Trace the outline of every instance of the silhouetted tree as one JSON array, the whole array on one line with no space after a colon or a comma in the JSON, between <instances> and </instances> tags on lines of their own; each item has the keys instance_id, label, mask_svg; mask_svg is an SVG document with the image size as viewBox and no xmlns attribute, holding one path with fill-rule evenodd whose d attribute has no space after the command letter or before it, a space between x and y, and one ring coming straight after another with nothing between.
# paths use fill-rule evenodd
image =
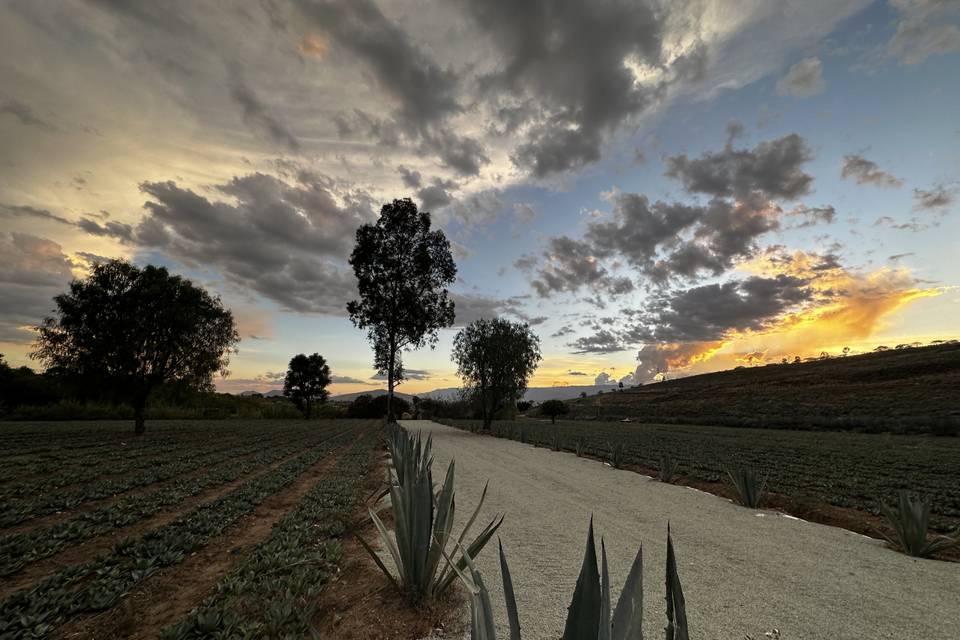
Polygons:
<instances>
[{"instance_id":1,"label":"silhouetted tree","mask_svg":"<svg viewBox=\"0 0 960 640\"><path fill-rule=\"evenodd\" d=\"M347 417L352 418L375 419L381 419L385 417L388 411L387 404L390 397L386 394L375 396L375 397L368 394L362 394L356 398L347 408ZM391 405L395 411L401 413L409 411L409 405L403 398L393 397Z\"/></svg>"},{"instance_id":2,"label":"silhouetted tree","mask_svg":"<svg viewBox=\"0 0 960 640\"><path fill-rule=\"evenodd\" d=\"M557 416L566 415L569 409L568 410L567 404L560 400L552 399L553 400L548 400L541 404L540 409L542 414L550 417L552 424L555 424Z\"/></svg>"},{"instance_id":3,"label":"silhouetted tree","mask_svg":"<svg viewBox=\"0 0 960 640\"><path fill-rule=\"evenodd\" d=\"M465 392L479 405L484 429L489 429L494 416L507 404L521 398L526 390L528 381L541 359L539 340L526 323L516 323L497 318L492 320L480 319L468 325L457 334L454 340L453 359L458 365L458 375L463 379Z\"/></svg>"},{"instance_id":4,"label":"silhouetted tree","mask_svg":"<svg viewBox=\"0 0 960 640\"><path fill-rule=\"evenodd\" d=\"M798 355L796 355L793 361L794 364L798 364L801 363L801 357Z\"/></svg>"},{"instance_id":5,"label":"silhouetted tree","mask_svg":"<svg viewBox=\"0 0 960 640\"><path fill-rule=\"evenodd\" d=\"M55 297L56 311L37 328L38 336L32 357L60 372L96 380L111 386L117 396L130 402L134 409L136 434L144 432L144 410L151 390L166 381L180 381L195 389L212 389L212 375L218 371L225 375L230 354L239 340L232 315L218 299L180 276L170 275L166 268L149 265L142 269L122 259L95 265L88 279L71 281L68 292Z\"/></svg>"},{"instance_id":6,"label":"silhouetted tree","mask_svg":"<svg viewBox=\"0 0 960 640\"><path fill-rule=\"evenodd\" d=\"M518 412L523 413L527 411L533 407L533 402L529 401L521 400L516 403L516 407Z\"/></svg>"},{"instance_id":7,"label":"silhouetted tree","mask_svg":"<svg viewBox=\"0 0 960 640\"><path fill-rule=\"evenodd\" d=\"M619 381L618 386L619 390L622 391L624 387L624 385L622 381Z\"/></svg>"},{"instance_id":8,"label":"silhouetted tree","mask_svg":"<svg viewBox=\"0 0 960 640\"><path fill-rule=\"evenodd\" d=\"M454 303L449 298L446 286L455 281L456 269L448 241L441 230L431 231L430 213L420 212L410 199L400 199L384 205L377 223L363 225L356 231L356 244L350 259L357 281L360 299L348 303L347 309L354 324L359 328L368 330L368 336L374 348L374 364L378 372L388 377L387 419L394 420L393 404L394 388L403 377L400 353L404 349L436 345L438 329L450 326L454 320Z\"/></svg>"},{"instance_id":9,"label":"silhouetted tree","mask_svg":"<svg viewBox=\"0 0 960 640\"><path fill-rule=\"evenodd\" d=\"M299 354L290 359L284 383L283 392L308 419L311 417L313 403L324 403L330 394L325 388L330 384L330 370L324 358L317 353L311 355Z\"/></svg>"}]
</instances>

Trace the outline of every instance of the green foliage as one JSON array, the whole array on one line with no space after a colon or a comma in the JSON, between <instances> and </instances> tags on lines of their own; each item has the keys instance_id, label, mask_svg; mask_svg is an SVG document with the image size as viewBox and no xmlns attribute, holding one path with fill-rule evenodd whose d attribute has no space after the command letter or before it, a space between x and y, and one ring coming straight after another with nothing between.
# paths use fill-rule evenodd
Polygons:
<instances>
[{"instance_id":1,"label":"green foliage","mask_svg":"<svg viewBox=\"0 0 960 640\"><path fill-rule=\"evenodd\" d=\"M418 211L411 199L400 199L383 205L380 216L375 224L364 224L356 231L356 244L349 261L357 280L359 299L348 303L347 310L353 323L359 328L368 330L368 337L374 349L374 365L379 372L387 376L388 386L387 415L390 420L396 414L392 406L393 393L396 382L403 379L400 354L403 349L435 345L438 338L437 330L453 325L455 304L449 297L446 287L455 281L457 270L450 249L450 244L441 230L431 230L430 213Z\"/></svg>"},{"instance_id":2,"label":"green foliage","mask_svg":"<svg viewBox=\"0 0 960 640\"><path fill-rule=\"evenodd\" d=\"M575 442L575 452L578 457L582 457L586 450L587 443L586 438L582 436L578 436Z\"/></svg>"},{"instance_id":3,"label":"green foliage","mask_svg":"<svg viewBox=\"0 0 960 640\"><path fill-rule=\"evenodd\" d=\"M458 367L458 374L462 379L465 392L479 407L485 428L489 429L491 422L498 413L521 398L526 390L528 381L541 359L539 340L527 324L496 318L491 320L479 319L469 324L455 336L452 356Z\"/></svg>"},{"instance_id":4,"label":"green foliage","mask_svg":"<svg viewBox=\"0 0 960 640\"><path fill-rule=\"evenodd\" d=\"M759 507L763 497L767 481L766 477L761 478L754 468L741 466L739 467L727 467L726 472L729 482L736 490L738 502L743 506L751 508Z\"/></svg>"},{"instance_id":5,"label":"green foliage","mask_svg":"<svg viewBox=\"0 0 960 640\"><path fill-rule=\"evenodd\" d=\"M610 463L614 468L619 469L624 465L626 458L626 454L625 445L621 442L609 442L608 446L610 453Z\"/></svg>"},{"instance_id":6,"label":"green foliage","mask_svg":"<svg viewBox=\"0 0 960 640\"><path fill-rule=\"evenodd\" d=\"M383 522L373 510L368 511L376 528L382 547L388 551L399 574L394 577L371 547L362 538L358 539L390 581L413 602L442 595L468 563L463 556L455 563L448 558L446 550L451 543L455 515L454 484L455 464L451 461L439 493L434 493L432 478L432 439L423 443L419 435L415 438L397 426L389 435L388 446L391 453L391 465L397 480L389 489L394 517L394 535L390 535ZM466 548L466 554L476 558L503 521L502 516L492 520ZM457 539L455 546L460 548L479 512L486 494L486 486L478 504Z\"/></svg>"},{"instance_id":7,"label":"green foliage","mask_svg":"<svg viewBox=\"0 0 960 640\"><path fill-rule=\"evenodd\" d=\"M557 416L565 415L569 412L569 408L566 403L561 400L552 399L544 402L540 405L539 410L541 414L550 417L553 424L555 424Z\"/></svg>"},{"instance_id":8,"label":"green foliage","mask_svg":"<svg viewBox=\"0 0 960 640\"><path fill-rule=\"evenodd\" d=\"M226 371L229 355L239 340L232 315L219 300L180 276L171 276L165 268L149 265L142 269L121 259L95 265L88 279L71 281L68 292L53 298L57 308L54 317L47 317L37 331L36 351L31 355L52 370L83 377L113 389L119 398L129 401L134 410L137 434L144 430L144 410L150 392L161 383L176 380L197 388L211 388L213 373Z\"/></svg>"},{"instance_id":9,"label":"green foliage","mask_svg":"<svg viewBox=\"0 0 960 640\"><path fill-rule=\"evenodd\" d=\"M552 435L551 444L551 449L554 451L559 451L563 448L562 443L562 437L560 431L554 431Z\"/></svg>"},{"instance_id":10,"label":"green foliage","mask_svg":"<svg viewBox=\"0 0 960 640\"><path fill-rule=\"evenodd\" d=\"M643 590L642 579L643 567L642 546L636 555L615 608L611 611L610 579L605 546L601 539L601 555L598 563L591 518L584 558L568 611L563 636L564 640L627 640L642 639L643 605ZM467 571L458 571L459 576L468 589L471 601L471 637L475 640L496 640L496 630L493 620L490 596L480 573L467 554ZM689 636L684 597L676 565L676 559L671 535L668 526L666 574L667 624L665 628L665 640L688 640ZM500 548L500 563L509 630L511 640L521 640L521 629L512 580L501 543Z\"/></svg>"},{"instance_id":11,"label":"green foliage","mask_svg":"<svg viewBox=\"0 0 960 640\"><path fill-rule=\"evenodd\" d=\"M325 360L320 354L315 353L311 355L299 354L290 359L284 383L283 392L308 419L311 417L313 403L324 403L330 394L325 388L330 384L330 369Z\"/></svg>"},{"instance_id":12,"label":"green foliage","mask_svg":"<svg viewBox=\"0 0 960 640\"><path fill-rule=\"evenodd\" d=\"M952 547L960 545L960 532L952 536L936 536L932 539L928 539L931 500L928 496L920 497L905 491L900 491L896 505L890 506L882 503L882 511L895 534L891 537L884 535L891 544L911 556L925 558Z\"/></svg>"},{"instance_id":13,"label":"green foliage","mask_svg":"<svg viewBox=\"0 0 960 640\"><path fill-rule=\"evenodd\" d=\"M677 472L679 467L679 461L667 452L662 452L660 456L659 475L659 479L661 482L670 483Z\"/></svg>"},{"instance_id":14,"label":"green foliage","mask_svg":"<svg viewBox=\"0 0 960 640\"><path fill-rule=\"evenodd\" d=\"M383 394L376 396L364 394L356 397L347 408L346 414L348 418L367 419L384 419L388 414L388 404L389 400L387 394ZM407 401L399 397L394 397L392 401L392 407L395 415L400 415L410 411L411 407Z\"/></svg>"}]
</instances>

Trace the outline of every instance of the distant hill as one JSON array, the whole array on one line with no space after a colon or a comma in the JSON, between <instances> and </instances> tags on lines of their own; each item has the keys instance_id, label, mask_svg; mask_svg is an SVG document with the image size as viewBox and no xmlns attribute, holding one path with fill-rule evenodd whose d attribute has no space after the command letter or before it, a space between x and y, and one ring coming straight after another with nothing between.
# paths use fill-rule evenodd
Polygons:
<instances>
[{"instance_id":1,"label":"distant hill","mask_svg":"<svg viewBox=\"0 0 960 640\"><path fill-rule=\"evenodd\" d=\"M910 348L791 364L776 364L730 370L665 381L575 400L570 403L571 417L591 419L630 419L643 422L672 422L745 426L929 432L960 433L960 343Z\"/></svg>"},{"instance_id":2,"label":"distant hill","mask_svg":"<svg viewBox=\"0 0 960 640\"><path fill-rule=\"evenodd\" d=\"M260 395L264 397L283 397L283 391L278 389L274 389L264 393L252 390L244 391L238 394L243 397L250 396L255 396Z\"/></svg>"},{"instance_id":3,"label":"distant hill","mask_svg":"<svg viewBox=\"0 0 960 640\"><path fill-rule=\"evenodd\" d=\"M609 391L617 388L612 385L591 385L587 386L574 386L540 387L529 388L524 396L524 400L530 401L538 404L546 400L553 399L567 400L579 397L581 393L595 394L599 391ZM460 388L452 387L411 394L395 392L395 395L408 401L412 401L412 396L416 395L422 398L427 398L447 400L453 400L459 398ZM382 389L373 390L333 396L329 399L334 402L352 402L357 396L364 395L376 396L387 393Z\"/></svg>"}]
</instances>

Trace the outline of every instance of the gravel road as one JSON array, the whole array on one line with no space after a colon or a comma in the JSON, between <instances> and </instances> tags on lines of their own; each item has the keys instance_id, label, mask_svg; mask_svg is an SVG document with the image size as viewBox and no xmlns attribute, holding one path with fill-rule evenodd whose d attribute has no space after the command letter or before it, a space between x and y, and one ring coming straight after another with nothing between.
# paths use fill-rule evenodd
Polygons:
<instances>
[{"instance_id":1,"label":"gravel road","mask_svg":"<svg viewBox=\"0 0 960 640\"><path fill-rule=\"evenodd\" d=\"M688 488L665 484L633 472L616 470L599 462L502 439L480 436L427 421L402 421L409 430L434 434L435 476L440 476L455 457L459 530L479 498L485 480L491 483L478 528L499 511L507 516L499 532L511 568L524 640L559 639L582 558L589 518L593 513L597 537L605 537L615 602L639 544L644 546L645 638L662 638L665 605L663 589L667 521L671 524L693 639L708 640L764 639L764 633L778 628L784 640L904 640L960 637L960 564L909 558L861 535L764 511L743 508L724 499ZM498 622L506 638L506 622L495 542L482 552L478 565L491 591Z\"/></svg>"}]
</instances>

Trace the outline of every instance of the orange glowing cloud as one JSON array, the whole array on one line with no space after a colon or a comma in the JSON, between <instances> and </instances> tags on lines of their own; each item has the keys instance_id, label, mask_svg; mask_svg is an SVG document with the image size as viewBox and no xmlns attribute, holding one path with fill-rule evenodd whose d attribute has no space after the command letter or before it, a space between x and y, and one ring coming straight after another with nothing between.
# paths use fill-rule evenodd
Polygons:
<instances>
[{"instance_id":1,"label":"orange glowing cloud","mask_svg":"<svg viewBox=\"0 0 960 640\"><path fill-rule=\"evenodd\" d=\"M655 371L663 370L678 375L687 375L741 366L754 366L786 358L815 356L824 351L837 354L846 346L859 346L866 350L876 346L867 342L886 327L891 316L914 301L942 295L943 287L922 287L908 269L884 267L867 273L825 262L822 256L798 252L791 255L771 254L740 265L740 269L750 274L768 277L784 274L807 280L815 295L812 301L767 323L762 330L728 332L721 341L678 344L649 345L639 352L638 376L649 380Z\"/></svg>"},{"instance_id":2,"label":"orange glowing cloud","mask_svg":"<svg viewBox=\"0 0 960 640\"><path fill-rule=\"evenodd\" d=\"M329 46L328 42L322 38L313 34L309 34L300 39L297 45L297 48L301 55L313 57L321 58L327 53Z\"/></svg>"}]
</instances>

